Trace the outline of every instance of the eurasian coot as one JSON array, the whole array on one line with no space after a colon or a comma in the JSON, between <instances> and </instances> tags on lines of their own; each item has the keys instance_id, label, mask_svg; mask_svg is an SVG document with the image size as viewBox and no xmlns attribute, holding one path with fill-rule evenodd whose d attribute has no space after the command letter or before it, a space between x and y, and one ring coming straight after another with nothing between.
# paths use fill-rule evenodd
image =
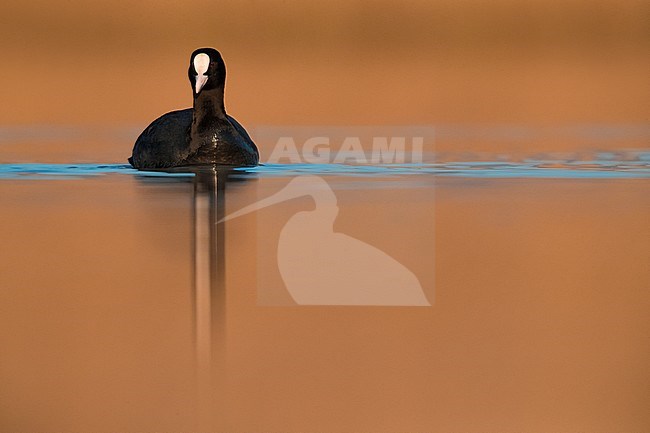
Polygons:
<instances>
[{"instance_id":1,"label":"eurasian coot","mask_svg":"<svg viewBox=\"0 0 650 433\"><path fill-rule=\"evenodd\" d=\"M129 162L135 168L139 169L211 164L246 166L258 165L259 153L254 143L244 128L233 118L226 113L224 105L224 92L226 73L225 64L219 52L212 48L202 48L194 51L191 56L188 74L193 90L193 108L170 112L153 121L140 135L136 141Z\"/></svg>"}]
</instances>

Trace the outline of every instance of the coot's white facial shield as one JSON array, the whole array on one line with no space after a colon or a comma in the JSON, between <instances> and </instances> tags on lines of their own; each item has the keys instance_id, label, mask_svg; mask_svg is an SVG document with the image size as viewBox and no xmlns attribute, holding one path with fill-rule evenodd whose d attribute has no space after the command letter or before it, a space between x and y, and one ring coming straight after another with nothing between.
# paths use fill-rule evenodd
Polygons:
<instances>
[{"instance_id":1,"label":"coot's white facial shield","mask_svg":"<svg viewBox=\"0 0 650 433\"><path fill-rule=\"evenodd\" d=\"M195 93L198 94L208 80L208 76L206 75L210 62L210 58L207 54L203 53L199 53L194 57L193 61L193 65L196 72L195 81Z\"/></svg>"}]
</instances>

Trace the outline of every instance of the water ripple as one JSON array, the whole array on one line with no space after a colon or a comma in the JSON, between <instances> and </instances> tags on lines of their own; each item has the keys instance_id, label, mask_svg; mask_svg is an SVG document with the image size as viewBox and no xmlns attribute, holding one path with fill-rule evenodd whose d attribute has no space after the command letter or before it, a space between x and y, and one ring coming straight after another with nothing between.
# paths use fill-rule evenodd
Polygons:
<instances>
[{"instance_id":1,"label":"water ripple","mask_svg":"<svg viewBox=\"0 0 650 433\"><path fill-rule=\"evenodd\" d=\"M321 176L376 177L411 176L443 176L477 178L553 178L568 179L591 178L597 179L618 178L650 178L650 161L644 157L631 161L602 160L592 161L572 161L568 162L548 161L503 162L493 161L409 164L361 165L331 164L269 164L256 167L235 169L235 176L276 177L290 177L307 174ZM138 171L125 164L58 164L25 163L21 164L0 164L0 179L42 180L65 179L75 179L108 175L120 175L150 177L192 177L193 173L177 169L173 171Z\"/></svg>"}]
</instances>

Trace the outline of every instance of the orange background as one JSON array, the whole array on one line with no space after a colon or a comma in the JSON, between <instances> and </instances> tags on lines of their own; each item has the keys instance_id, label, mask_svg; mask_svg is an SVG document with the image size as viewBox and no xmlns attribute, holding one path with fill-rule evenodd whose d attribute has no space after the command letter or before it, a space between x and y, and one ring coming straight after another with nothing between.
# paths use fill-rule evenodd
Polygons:
<instances>
[{"instance_id":1,"label":"orange background","mask_svg":"<svg viewBox=\"0 0 650 433\"><path fill-rule=\"evenodd\" d=\"M111 124L145 125L162 113L191 104L191 93L185 72L190 52L199 46L212 46L222 51L228 67L227 108L245 124L428 124L466 122L599 122L632 123L647 122L650 105L650 5L647 1L582 0L560 1L410 1L406 2L337 0L317 2L281 1L152 1L130 2L109 0L52 2L4 0L0 9L0 50L4 60L0 66L0 124Z\"/></svg>"}]
</instances>

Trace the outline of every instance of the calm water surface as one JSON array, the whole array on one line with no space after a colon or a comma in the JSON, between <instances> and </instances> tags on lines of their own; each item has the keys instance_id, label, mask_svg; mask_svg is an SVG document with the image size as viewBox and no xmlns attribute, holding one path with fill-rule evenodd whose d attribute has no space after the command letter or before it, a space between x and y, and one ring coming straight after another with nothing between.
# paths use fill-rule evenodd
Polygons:
<instances>
[{"instance_id":1,"label":"calm water surface","mask_svg":"<svg viewBox=\"0 0 650 433\"><path fill-rule=\"evenodd\" d=\"M271 165L228 173L140 173L122 164L0 164L0 381L0 402L3 431L102 432L276 431L280 432L581 431L642 431L648 422L650 269L649 265L650 157L641 151L622 158L602 155L593 160L458 161L400 166ZM315 200L305 194L216 225L222 217L282 190L294 177L308 175L323 178L336 196L338 208L334 229L385 252L417 276L430 307L299 305L284 287L276 252L281 232L293 214L315 210ZM342 270L320 267L322 279Z\"/></svg>"}]
</instances>

